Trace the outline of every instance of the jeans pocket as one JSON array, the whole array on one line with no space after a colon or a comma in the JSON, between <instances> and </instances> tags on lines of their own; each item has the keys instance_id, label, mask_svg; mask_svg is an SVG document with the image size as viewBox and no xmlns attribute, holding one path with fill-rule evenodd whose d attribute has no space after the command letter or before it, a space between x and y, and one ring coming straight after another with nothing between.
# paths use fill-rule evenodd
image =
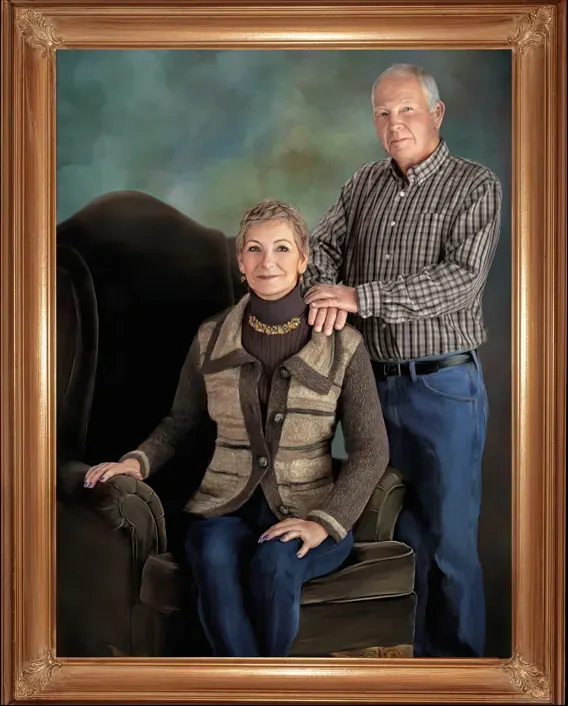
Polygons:
<instances>
[{"instance_id":1,"label":"jeans pocket","mask_svg":"<svg viewBox=\"0 0 568 706\"><path fill-rule=\"evenodd\" d=\"M472 362L464 365L450 366L442 369L437 372L426 375L418 375L417 380L421 386L434 395L447 399L456 401L471 402L477 398L479 391L480 384L478 378L479 375L476 367Z\"/></svg>"}]
</instances>

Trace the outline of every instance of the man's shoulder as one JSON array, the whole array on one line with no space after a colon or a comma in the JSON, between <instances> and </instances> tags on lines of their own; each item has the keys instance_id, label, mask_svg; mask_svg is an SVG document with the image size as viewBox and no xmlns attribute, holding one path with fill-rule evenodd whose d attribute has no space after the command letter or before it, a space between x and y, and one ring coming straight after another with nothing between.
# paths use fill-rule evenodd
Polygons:
<instances>
[{"instance_id":1,"label":"man's shoulder","mask_svg":"<svg viewBox=\"0 0 568 706\"><path fill-rule=\"evenodd\" d=\"M449 161L452 170L460 174L460 177L466 177L469 183L477 185L484 183L493 183L500 184L500 181L495 173L486 165L471 159L466 158L452 154Z\"/></svg>"},{"instance_id":2,"label":"man's shoulder","mask_svg":"<svg viewBox=\"0 0 568 706\"><path fill-rule=\"evenodd\" d=\"M386 173L390 167L391 159L388 157L381 160L365 163L359 167L353 175L352 179L356 181L381 174Z\"/></svg>"}]
</instances>

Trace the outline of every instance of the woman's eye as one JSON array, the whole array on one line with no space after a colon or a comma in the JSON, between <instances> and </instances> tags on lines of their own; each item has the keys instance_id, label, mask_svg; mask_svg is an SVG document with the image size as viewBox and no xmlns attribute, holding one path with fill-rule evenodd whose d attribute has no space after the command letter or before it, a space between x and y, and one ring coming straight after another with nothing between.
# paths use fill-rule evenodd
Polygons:
<instances>
[{"instance_id":1,"label":"woman's eye","mask_svg":"<svg viewBox=\"0 0 568 706\"><path fill-rule=\"evenodd\" d=\"M248 246L250 247L246 250L249 252L254 252L259 250L258 246Z\"/></svg>"},{"instance_id":2,"label":"woman's eye","mask_svg":"<svg viewBox=\"0 0 568 706\"><path fill-rule=\"evenodd\" d=\"M289 250L290 249L286 246L282 245L278 247L278 250L281 251L288 252Z\"/></svg>"}]
</instances>

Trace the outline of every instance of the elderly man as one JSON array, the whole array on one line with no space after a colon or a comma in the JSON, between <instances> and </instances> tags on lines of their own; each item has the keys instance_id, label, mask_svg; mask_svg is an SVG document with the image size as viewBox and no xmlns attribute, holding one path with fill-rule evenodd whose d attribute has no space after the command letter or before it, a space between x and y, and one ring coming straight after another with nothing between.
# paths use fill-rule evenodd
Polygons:
<instances>
[{"instance_id":1,"label":"elderly man","mask_svg":"<svg viewBox=\"0 0 568 706\"><path fill-rule=\"evenodd\" d=\"M312 260L305 277L306 302L310 305L310 324L328 334L344 325L349 313L364 336L373 366L389 436L391 463L402 471L407 481L407 501L397 524L397 538L415 548L417 602L415 655L427 657L474 657L483 656L485 625L483 578L477 551L478 520L481 494L481 466L487 415L487 397L477 350L486 338L482 312L482 296L498 240L502 194L498 178L485 166L452 155L439 133L445 110L434 79L417 66L394 65L379 76L372 89L372 107L377 134L389 158L362 166L342 188L337 203L326 212L312 235Z\"/></svg>"}]
</instances>

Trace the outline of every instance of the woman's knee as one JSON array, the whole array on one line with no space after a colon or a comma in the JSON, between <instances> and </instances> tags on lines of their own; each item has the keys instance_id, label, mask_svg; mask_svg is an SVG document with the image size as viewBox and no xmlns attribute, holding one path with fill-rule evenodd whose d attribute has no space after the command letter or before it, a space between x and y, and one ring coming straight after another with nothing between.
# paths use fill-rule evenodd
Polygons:
<instances>
[{"instance_id":1,"label":"woman's knee","mask_svg":"<svg viewBox=\"0 0 568 706\"><path fill-rule=\"evenodd\" d=\"M277 538L269 541L259 544L252 559L251 568L251 573L254 575L275 576L282 580L290 581L295 579L301 583L302 568L301 564L301 560L296 556L301 544L299 540L291 540L288 542L281 542Z\"/></svg>"},{"instance_id":2,"label":"woman's knee","mask_svg":"<svg viewBox=\"0 0 568 706\"><path fill-rule=\"evenodd\" d=\"M234 553L233 543L230 541L231 529L223 520L225 518L216 518L208 520L198 521L191 524L187 532L185 546L187 555L191 563L210 566L222 566L228 563Z\"/></svg>"}]
</instances>

